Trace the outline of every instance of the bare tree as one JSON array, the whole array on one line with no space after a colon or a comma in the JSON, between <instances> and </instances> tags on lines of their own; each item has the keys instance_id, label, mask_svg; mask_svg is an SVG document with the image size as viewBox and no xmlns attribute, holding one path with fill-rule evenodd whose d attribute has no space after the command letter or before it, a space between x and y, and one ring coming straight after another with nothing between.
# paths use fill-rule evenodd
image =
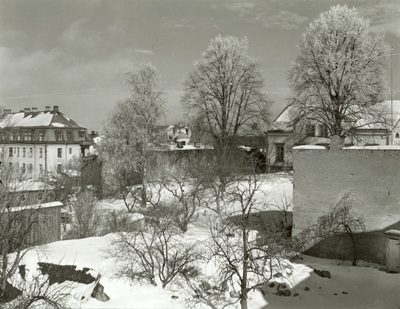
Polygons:
<instances>
[{"instance_id":1,"label":"bare tree","mask_svg":"<svg viewBox=\"0 0 400 309\"><path fill-rule=\"evenodd\" d=\"M156 89L158 77L155 67L150 64L145 64L132 71L127 73L128 83L131 88L131 96L128 100L118 103L114 111L108 121L105 127L105 136L99 147L100 155L104 161L109 186L119 193L126 203L127 210L132 211L132 201L127 198L130 194L134 185L141 184L143 189L141 202L145 204L145 196L146 192L145 187L148 165L147 163L152 152L148 151L156 146L157 142L157 136L155 128L157 124L164 112L163 107L164 101L162 92Z\"/></svg>"},{"instance_id":2,"label":"bare tree","mask_svg":"<svg viewBox=\"0 0 400 309\"><path fill-rule=\"evenodd\" d=\"M164 288L187 267L193 262L198 259L198 254L196 251L195 246L186 244L181 242L178 235L171 226L171 222L168 221L150 225L146 231L140 229L136 232L128 233L119 233L117 237L111 244L113 248L111 255L115 257L118 261L122 261L116 275L127 277L133 280L144 281L153 285L157 285L157 277Z\"/></svg>"},{"instance_id":3,"label":"bare tree","mask_svg":"<svg viewBox=\"0 0 400 309\"><path fill-rule=\"evenodd\" d=\"M174 169L170 168L164 172L160 182L165 190L169 193L170 197L165 199L165 202L170 210L170 215L175 225L184 233L188 230L188 226L194 219L196 213L201 205L203 193L204 192L202 180L201 178L192 178L192 172L189 165L183 166L181 164L181 168Z\"/></svg>"},{"instance_id":4,"label":"bare tree","mask_svg":"<svg viewBox=\"0 0 400 309\"><path fill-rule=\"evenodd\" d=\"M358 217L354 217L350 212L351 208L351 192L346 193L329 213L320 217L317 224L314 229L315 237L320 241L334 237L337 238L336 244L342 239L343 235L347 236L351 241L351 246L353 253L352 265L356 267L358 258L358 250L359 244L357 243L356 234L365 231L365 227L364 220Z\"/></svg>"},{"instance_id":5,"label":"bare tree","mask_svg":"<svg viewBox=\"0 0 400 309\"><path fill-rule=\"evenodd\" d=\"M87 189L73 195L69 202L73 214L72 227L71 233L74 238L82 238L96 236L100 218L96 211L97 198L95 197L94 193Z\"/></svg>"},{"instance_id":6,"label":"bare tree","mask_svg":"<svg viewBox=\"0 0 400 309\"><path fill-rule=\"evenodd\" d=\"M297 120L310 121L326 126L329 136L336 135L342 137L349 135L355 128L367 125L386 124L388 112L379 105L384 89L384 70L390 51L388 44L384 42L384 35L370 35L368 21L358 16L357 9L339 5L333 7L328 11L322 13L309 27L302 37L300 44L300 53L290 71L289 77L293 94L294 113Z\"/></svg>"},{"instance_id":7,"label":"bare tree","mask_svg":"<svg viewBox=\"0 0 400 309\"><path fill-rule=\"evenodd\" d=\"M220 284L228 284L233 290L230 297L237 297L242 309L246 309L249 292L253 289L259 288L272 279L274 274L278 272L285 276L286 273L290 273L290 268L289 264L285 262L286 254L284 237L282 231L271 228L267 233L267 244L259 244L255 236L256 234L252 228L251 215L263 209L266 201L256 195L261 194L260 189L260 181L257 175L252 175L247 177L247 182L238 182L236 186L230 190L229 194L230 200L230 208L239 209L235 212L231 212L233 217L236 213L235 220L228 219L222 222L222 225L211 229L212 240L211 251L212 258L215 259L218 269L218 279Z\"/></svg>"},{"instance_id":8,"label":"bare tree","mask_svg":"<svg viewBox=\"0 0 400 309\"><path fill-rule=\"evenodd\" d=\"M8 167L1 170L0 176L2 180L2 184L0 184L0 300L5 292L8 281L17 271L21 261L31 246L36 245L39 240L35 238L38 234L41 207L40 206L40 200L37 200L35 207L23 206L25 197L24 193L18 189L18 180L13 172Z\"/></svg>"},{"instance_id":9,"label":"bare tree","mask_svg":"<svg viewBox=\"0 0 400 309\"><path fill-rule=\"evenodd\" d=\"M247 55L248 43L246 38L241 39L231 36L224 37L219 36L211 40L207 51L203 53L202 58L194 63L194 67L184 84L184 94L182 101L194 126L199 130L201 135L214 145L216 163L213 170L218 174L220 182L220 192L223 196L226 185L226 178L233 173L231 163L235 161L235 153L238 137L250 134L255 123L262 128L267 120L269 113L269 101L266 95L262 90L263 80L258 68L258 62Z\"/></svg>"}]
</instances>

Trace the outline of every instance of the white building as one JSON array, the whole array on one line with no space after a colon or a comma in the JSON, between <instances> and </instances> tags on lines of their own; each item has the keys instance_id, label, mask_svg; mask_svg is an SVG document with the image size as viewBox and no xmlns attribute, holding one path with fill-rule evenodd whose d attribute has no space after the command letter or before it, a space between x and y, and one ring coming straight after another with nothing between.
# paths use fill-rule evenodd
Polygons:
<instances>
[{"instance_id":1,"label":"white building","mask_svg":"<svg viewBox=\"0 0 400 309\"><path fill-rule=\"evenodd\" d=\"M86 129L60 112L58 106L51 107L47 106L44 111L40 111L36 108L26 108L22 111L12 113L11 110L5 110L5 115L0 121L0 144L2 167L21 174L26 178L36 179L50 172L60 172L64 170L71 159L83 157L92 143Z\"/></svg>"}]
</instances>

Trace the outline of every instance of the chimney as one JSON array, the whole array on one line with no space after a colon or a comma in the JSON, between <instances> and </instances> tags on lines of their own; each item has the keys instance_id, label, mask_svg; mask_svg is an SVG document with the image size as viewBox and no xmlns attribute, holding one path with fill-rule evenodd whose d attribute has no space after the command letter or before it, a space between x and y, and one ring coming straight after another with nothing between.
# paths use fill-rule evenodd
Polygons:
<instances>
[{"instance_id":1,"label":"chimney","mask_svg":"<svg viewBox=\"0 0 400 309\"><path fill-rule=\"evenodd\" d=\"M45 106L45 111L50 111L50 106Z\"/></svg>"},{"instance_id":2,"label":"chimney","mask_svg":"<svg viewBox=\"0 0 400 309\"><path fill-rule=\"evenodd\" d=\"M29 108L24 108L24 117L25 117L30 114L31 109Z\"/></svg>"},{"instance_id":3,"label":"chimney","mask_svg":"<svg viewBox=\"0 0 400 309\"><path fill-rule=\"evenodd\" d=\"M59 110L59 106L58 105L54 105L53 110L55 111L53 112L58 112Z\"/></svg>"},{"instance_id":4,"label":"chimney","mask_svg":"<svg viewBox=\"0 0 400 309\"><path fill-rule=\"evenodd\" d=\"M38 110L38 108L36 107L32 107L32 112L37 112Z\"/></svg>"}]
</instances>

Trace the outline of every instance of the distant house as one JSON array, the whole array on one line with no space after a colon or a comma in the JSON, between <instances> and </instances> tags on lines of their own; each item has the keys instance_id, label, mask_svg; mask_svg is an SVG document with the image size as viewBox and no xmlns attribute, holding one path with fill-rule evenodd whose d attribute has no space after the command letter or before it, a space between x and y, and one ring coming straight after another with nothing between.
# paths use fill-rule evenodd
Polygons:
<instances>
[{"instance_id":1,"label":"distant house","mask_svg":"<svg viewBox=\"0 0 400 309\"><path fill-rule=\"evenodd\" d=\"M61 226L61 210L64 205L60 202L51 202L47 203L12 207L6 210L0 211L0 224L6 224L11 229L16 228L20 229L20 233L24 234L24 242L25 246L41 245L60 240ZM21 222L25 223L21 226Z\"/></svg>"},{"instance_id":2,"label":"distant house","mask_svg":"<svg viewBox=\"0 0 400 309\"><path fill-rule=\"evenodd\" d=\"M288 105L276 118L268 129L266 133L268 148L267 158L270 171L283 170L290 170L293 166L292 153L291 151L294 146L301 145L319 145L329 147L331 143L331 139L326 126L316 121L301 122L293 120L295 111L291 105ZM400 145L400 100L394 100L392 109L391 101L385 101L381 103L388 111L392 110L392 127L364 119L358 120L352 133L345 140L345 146L363 146L386 145L394 144L395 145Z\"/></svg>"},{"instance_id":3,"label":"distant house","mask_svg":"<svg viewBox=\"0 0 400 309\"><path fill-rule=\"evenodd\" d=\"M13 200L18 201L18 205L23 206L35 204L39 203L43 203L54 202L55 194L52 187L45 183L39 181L27 180L21 181L9 182L5 185L8 187L7 190L9 197L14 196Z\"/></svg>"},{"instance_id":4,"label":"distant house","mask_svg":"<svg viewBox=\"0 0 400 309\"><path fill-rule=\"evenodd\" d=\"M91 138L88 136L87 129L65 115L59 111L59 106L54 106L52 110L47 105L44 111L40 111L36 108L26 108L18 112L11 113L11 110L5 110L6 114L0 121L0 150L2 158L3 167L12 171L26 179L37 179L49 172L60 172L64 170L71 159L81 157L86 155L92 142Z\"/></svg>"}]
</instances>

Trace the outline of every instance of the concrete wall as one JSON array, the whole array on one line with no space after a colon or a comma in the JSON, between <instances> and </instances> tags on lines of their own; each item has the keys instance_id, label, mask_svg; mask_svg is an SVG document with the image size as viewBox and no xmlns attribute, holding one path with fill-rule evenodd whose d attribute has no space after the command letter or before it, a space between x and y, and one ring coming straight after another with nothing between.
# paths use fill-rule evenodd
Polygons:
<instances>
[{"instance_id":1,"label":"concrete wall","mask_svg":"<svg viewBox=\"0 0 400 309\"><path fill-rule=\"evenodd\" d=\"M399 224L400 220L400 147L382 147L351 147L338 150L310 149L306 147L299 149L293 148L294 174L293 178L294 187L293 191L294 219L293 236L316 222L319 217L328 214L333 207L347 192L351 192L352 215L364 219L367 233L370 237L372 256L364 256L365 259L373 260L383 263L385 259L384 246L385 239L384 231Z\"/></svg>"}]
</instances>

